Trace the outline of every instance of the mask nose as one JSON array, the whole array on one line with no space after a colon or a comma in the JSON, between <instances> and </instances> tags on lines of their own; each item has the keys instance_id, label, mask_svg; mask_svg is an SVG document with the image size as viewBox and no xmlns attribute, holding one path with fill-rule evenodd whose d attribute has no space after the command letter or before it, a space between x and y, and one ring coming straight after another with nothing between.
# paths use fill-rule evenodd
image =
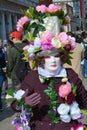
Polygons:
<instances>
[{"instance_id":1,"label":"mask nose","mask_svg":"<svg viewBox=\"0 0 87 130\"><path fill-rule=\"evenodd\" d=\"M51 59L52 63L56 63L55 57L53 56L51 56Z\"/></svg>"}]
</instances>

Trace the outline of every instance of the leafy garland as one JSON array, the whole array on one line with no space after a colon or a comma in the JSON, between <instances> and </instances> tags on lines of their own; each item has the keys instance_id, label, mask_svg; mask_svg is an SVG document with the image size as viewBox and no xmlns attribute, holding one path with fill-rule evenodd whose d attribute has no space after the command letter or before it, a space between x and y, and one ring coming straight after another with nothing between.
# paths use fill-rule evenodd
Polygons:
<instances>
[{"instance_id":1,"label":"leafy garland","mask_svg":"<svg viewBox=\"0 0 87 130\"><path fill-rule=\"evenodd\" d=\"M53 123L59 123L60 119L58 116L57 112L56 107L59 102L57 98L57 94L58 95L54 89L53 89L56 83L57 85L58 82L59 81L54 78L47 78L43 76L39 75L39 80L40 78L41 83L47 83L48 84L48 88L44 90L44 92L48 97L51 101L50 102L50 107L48 113L51 118Z\"/></svg>"},{"instance_id":2,"label":"leafy garland","mask_svg":"<svg viewBox=\"0 0 87 130\"><path fill-rule=\"evenodd\" d=\"M56 106L58 103L57 94L55 90L53 88L56 83L58 83L58 81L54 78L50 78L49 81L48 88L45 90L44 91L47 96L48 96L51 101L50 102L50 110L48 112L49 116L53 119L52 120L53 123L57 123L61 120L60 119L57 114L56 107Z\"/></svg>"}]
</instances>

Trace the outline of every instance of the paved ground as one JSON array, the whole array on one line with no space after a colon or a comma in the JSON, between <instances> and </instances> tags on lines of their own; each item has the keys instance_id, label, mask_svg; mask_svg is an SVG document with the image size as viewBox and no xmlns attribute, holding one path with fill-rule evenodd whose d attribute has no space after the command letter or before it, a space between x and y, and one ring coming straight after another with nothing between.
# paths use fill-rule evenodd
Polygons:
<instances>
[{"instance_id":1,"label":"paved ground","mask_svg":"<svg viewBox=\"0 0 87 130\"><path fill-rule=\"evenodd\" d=\"M3 88L3 93L2 98L3 96L4 111L2 112L0 112L0 130L14 130L14 127L11 123L12 119L14 119L14 117L15 117L17 113L14 112L11 108L7 106L4 98L4 90ZM87 78L84 78L83 81L83 83L87 90ZM86 125L87 123L87 116L84 121L83 119L83 121ZM11 87L11 83L9 79L9 87Z\"/></svg>"}]
</instances>

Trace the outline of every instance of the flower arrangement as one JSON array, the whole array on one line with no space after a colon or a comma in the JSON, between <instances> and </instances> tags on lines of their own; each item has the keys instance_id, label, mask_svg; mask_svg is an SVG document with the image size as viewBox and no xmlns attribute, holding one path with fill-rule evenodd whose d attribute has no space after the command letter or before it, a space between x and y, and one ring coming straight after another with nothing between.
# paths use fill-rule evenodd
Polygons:
<instances>
[{"instance_id":1,"label":"flower arrangement","mask_svg":"<svg viewBox=\"0 0 87 130\"><path fill-rule=\"evenodd\" d=\"M34 29L33 35L35 36L37 35L39 31L43 31L46 29L41 25L44 23L43 19L49 16L57 16L59 18L62 25L66 25L70 23L70 18L67 13L66 15L65 13L61 6L53 4L50 4L48 7L44 5L40 5L35 8L33 7L28 7L30 8L25 11L26 10L22 10L22 11L25 16L21 17L17 23L17 30L20 31L24 31L24 30L29 32L33 29L32 28Z\"/></svg>"},{"instance_id":2,"label":"flower arrangement","mask_svg":"<svg viewBox=\"0 0 87 130\"><path fill-rule=\"evenodd\" d=\"M24 52L24 54L28 54L29 55L28 58L29 60L33 59L33 60L37 57L37 53L40 52L46 51L48 50L52 50L56 49L61 51L61 57L64 57L64 60L66 57L66 62L71 65L71 57L70 55L72 54L72 50L75 49L76 45L75 38L74 38L70 36L69 36L64 32L59 33L57 36L53 36L55 35L51 32L46 32L40 37L36 37L35 40L28 45L23 48ZM40 55L42 54L38 55L38 56L42 56Z\"/></svg>"},{"instance_id":3,"label":"flower arrangement","mask_svg":"<svg viewBox=\"0 0 87 130\"><path fill-rule=\"evenodd\" d=\"M76 120L81 119L83 118L83 114L87 115L87 111L86 113L85 111L80 109L78 104L75 100L76 94L76 88L77 88L74 84L69 82L67 77L62 78L62 83L64 84L60 85L58 92L58 93L54 90L55 83L56 84L59 82L54 78L47 78L40 75L39 74L39 78L41 82L42 83L46 83L47 81L48 85L48 88L45 90L44 91L46 95L47 95L50 100L50 108L48 112L48 113L51 118L53 123L60 123L58 122L62 121L66 123L68 123L72 120ZM79 123L75 126L70 128L72 129L69 130L81 130L79 129L85 130L87 129L86 126L81 123ZM58 95L63 99L63 103L59 104L59 102L57 98Z\"/></svg>"},{"instance_id":4,"label":"flower arrangement","mask_svg":"<svg viewBox=\"0 0 87 130\"><path fill-rule=\"evenodd\" d=\"M48 17L54 16L58 17L58 18L60 21L61 25L68 25L70 22L70 18L67 13L66 15L65 13L61 6L53 4L48 5L50 6L43 5L39 5L34 8L35 7L30 7L26 10L22 10L22 11L24 15L24 16L19 19L17 23L17 30L21 32L24 32L25 34L26 39L29 41L29 46L25 47L24 50L24 54L27 55L29 54L29 57L24 56L24 60L28 61L28 58L34 60L32 61L33 67L32 67L33 69L35 65L34 65L36 61L34 56L37 52L49 49L49 50L55 48L65 48L65 44L65 42L63 43L61 40L60 36L59 34L56 38L53 33L52 35L50 31L49 34L45 34L46 37L41 37L40 32L46 32L46 27L44 25L44 19ZM66 47L67 50L72 50L73 46L72 48L72 43L73 41L73 45L74 47L74 42L72 38L65 36L64 32L62 35L64 34L64 38L65 37L67 37L67 42L69 43L66 43L67 44ZM71 64L69 58L70 60L70 56L69 55L67 59L68 64ZM46 41L41 38L48 38L47 41ZM30 57L32 56L33 58Z\"/></svg>"},{"instance_id":5,"label":"flower arrangement","mask_svg":"<svg viewBox=\"0 0 87 130\"><path fill-rule=\"evenodd\" d=\"M25 91L21 89L15 92L13 89L8 89L7 91L6 89L7 96L6 94L6 99L7 103L14 102L16 102L16 110L20 111L19 110L22 112L19 114L16 115L18 116L14 117L16 118L12 120L12 124L16 126L15 129L16 130L30 130L30 126L29 128L28 124L32 115L32 108L28 105L23 104L25 103L25 98L24 97Z\"/></svg>"}]
</instances>

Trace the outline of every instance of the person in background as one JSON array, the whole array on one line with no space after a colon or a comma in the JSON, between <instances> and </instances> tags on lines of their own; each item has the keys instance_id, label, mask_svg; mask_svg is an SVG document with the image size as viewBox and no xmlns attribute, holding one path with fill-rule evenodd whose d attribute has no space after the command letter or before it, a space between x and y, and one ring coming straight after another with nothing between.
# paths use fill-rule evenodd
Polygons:
<instances>
[{"instance_id":1,"label":"person in background","mask_svg":"<svg viewBox=\"0 0 87 130\"><path fill-rule=\"evenodd\" d=\"M22 50L22 49L25 45L25 43L22 43L22 37L21 33L17 31L14 31L10 33L10 40L13 42L13 46L9 49L8 62L8 72L9 76L12 80L12 86L14 89L18 89L18 88L20 84L20 82L15 73L15 67L17 63L18 59L20 55L20 52L15 48L17 47L21 52Z\"/></svg>"},{"instance_id":2,"label":"person in background","mask_svg":"<svg viewBox=\"0 0 87 130\"><path fill-rule=\"evenodd\" d=\"M87 45L87 33L85 31L82 35L82 40L81 44L83 49L85 49Z\"/></svg>"},{"instance_id":3,"label":"person in background","mask_svg":"<svg viewBox=\"0 0 87 130\"><path fill-rule=\"evenodd\" d=\"M75 35L76 41L77 43L81 43L82 41L82 32L81 31L77 31Z\"/></svg>"},{"instance_id":4,"label":"person in background","mask_svg":"<svg viewBox=\"0 0 87 130\"><path fill-rule=\"evenodd\" d=\"M86 55L87 51L86 53L87 49L87 33L85 31L82 35L83 42L82 40L81 44L83 49L82 52L83 59L81 63L82 67L83 77L87 77L86 74L87 76L87 53Z\"/></svg>"},{"instance_id":5,"label":"person in background","mask_svg":"<svg viewBox=\"0 0 87 130\"><path fill-rule=\"evenodd\" d=\"M72 68L78 75L81 80L83 80L82 69L81 62L83 58L82 54L83 50L82 46L80 45L82 44L76 43L76 47L73 51L72 57L71 61L72 65L70 65L66 63L64 65L65 68ZM67 32L68 35L74 37L75 38L72 32ZM74 39L75 41L77 40L75 39ZM78 66L78 67L77 68L77 66Z\"/></svg>"},{"instance_id":6,"label":"person in background","mask_svg":"<svg viewBox=\"0 0 87 130\"><path fill-rule=\"evenodd\" d=\"M3 84L4 88L7 89L8 89L8 83L7 70L8 58L8 51L7 47L8 45L8 41L7 40L3 40L3 46L5 55L6 63L6 67L3 69L5 74L5 80Z\"/></svg>"},{"instance_id":7,"label":"person in background","mask_svg":"<svg viewBox=\"0 0 87 130\"><path fill-rule=\"evenodd\" d=\"M22 41L24 43L26 43L26 45L29 45L29 43L26 37L27 36L23 36Z\"/></svg>"},{"instance_id":8,"label":"person in background","mask_svg":"<svg viewBox=\"0 0 87 130\"><path fill-rule=\"evenodd\" d=\"M2 98L2 92L3 82L4 82L6 77L5 76L5 72L4 74L3 68L7 67L6 66L6 62L5 55L3 49L2 39L0 39L0 111L4 110L3 109Z\"/></svg>"}]
</instances>

